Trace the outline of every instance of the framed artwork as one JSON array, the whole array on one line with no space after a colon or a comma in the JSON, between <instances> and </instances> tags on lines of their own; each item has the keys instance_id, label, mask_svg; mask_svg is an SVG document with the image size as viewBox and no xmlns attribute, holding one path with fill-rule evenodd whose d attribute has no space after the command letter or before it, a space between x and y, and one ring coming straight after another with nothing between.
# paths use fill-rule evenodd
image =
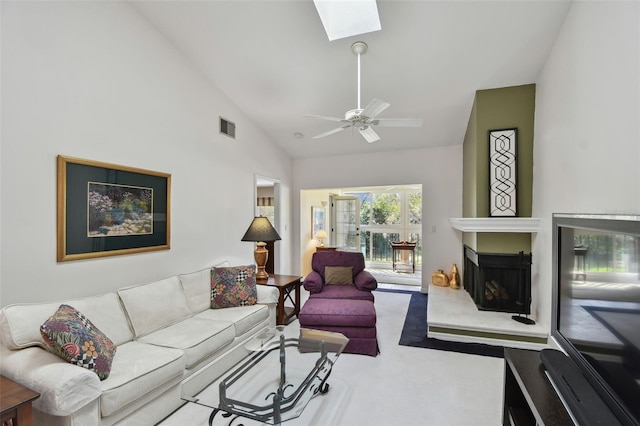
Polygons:
<instances>
[{"instance_id":1,"label":"framed artwork","mask_svg":"<svg viewBox=\"0 0 640 426\"><path fill-rule=\"evenodd\" d=\"M312 240L319 230L326 230L325 223L325 209L322 207L312 207L312 226L311 237Z\"/></svg>"},{"instance_id":2,"label":"framed artwork","mask_svg":"<svg viewBox=\"0 0 640 426\"><path fill-rule=\"evenodd\" d=\"M127 254L166 249L170 249L170 193L171 175L164 173L58 155L57 160L57 262Z\"/></svg>"},{"instance_id":3,"label":"framed artwork","mask_svg":"<svg viewBox=\"0 0 640 426\"><path fill-rule=\"evenodd\" d=\"M488 131L489 143L489 216L494 217L514 217L518 215L517 204L517 128L510 129L492 130Z\"/></svg>"}]
</instances>

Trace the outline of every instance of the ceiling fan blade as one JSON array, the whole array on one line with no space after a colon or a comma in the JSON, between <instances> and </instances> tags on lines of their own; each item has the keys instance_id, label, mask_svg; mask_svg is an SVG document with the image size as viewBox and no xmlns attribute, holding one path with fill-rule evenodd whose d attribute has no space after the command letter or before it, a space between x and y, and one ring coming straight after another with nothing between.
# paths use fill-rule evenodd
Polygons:
<instances>
[{"instance_id":1,"label":"ceiling fan blade","mask_svg":"<svg viewBox=\"0 0 640 426\"><path fill-rule=\"evenodd\" d=\"M346 125L348 126L342 126L318 135L312 137L312 139L316 139L323 138L325 137L339 132L345 130L345 129L350 127L350 125Z\"/></svg>"},{"instance_id":2,"label":"ceiling fan blade","mask_svg":"<svg viewBox=\"0 0 640 426\"><path fill-rule=\"evenodd\" d=\"M331 117L327 116L316 115L306 114L304 117L320 119L324 120L340 122L345 121L344 118Z\"/></svg>"},{"instance_id":3,"label":"ceiling fan blade","mask_svg":"<svg viewBox=\"0 0 640 426\"><path fill-rule=\"evenodd\" d=\"M369 126L365 126L365 127L358 128L358 129L360 133L365 139L368 143L371 143L376 141L380 139L379 135Z\"/></svg>"},{"instance_id":4,"label":"ceiling fan blade","mask_svg":"<svg viewBox=\"0 0 640 426\"><path fill-rule=\"evenodd\" d=\"M364 116L370 119L374 119L378 115L390 106L390 104L384 101L373 99L369 103L360 114L360 116Z\"/></svg>"},{"instance_id":5,"label":"ceiling fan blade","mask_svg":"<svg viewBox=\"0 0 640 426\"><path fill-rule=\"evenodd\" d=\"M384 119L376 119L371 123L382 127L422 127L423 122L423 118L386 118Z\"/></svg>"}]
</instances>

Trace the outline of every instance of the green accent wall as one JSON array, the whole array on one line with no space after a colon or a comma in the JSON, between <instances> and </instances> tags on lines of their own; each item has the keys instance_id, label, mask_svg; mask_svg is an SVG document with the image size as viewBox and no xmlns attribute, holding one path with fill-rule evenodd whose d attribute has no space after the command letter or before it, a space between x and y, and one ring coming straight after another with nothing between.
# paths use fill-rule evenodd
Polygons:
<instances>
[{"instance_id":1,"label":"green accent wall","mask_svg":"<svg viewBox=\"0 0 640 426\"><path fill-rule=\"evenodd\" d=\"M517 209L519 217L531 217L532 209L533 165L533 148L535 105L535 84L483 90L477 90L464 141L463 152L463 217L489 217L489 187L488 132L492 130L518 128L517 149ZM516 253L520 251L531 252L531 235L527 233L464 233L463 242L478 252L493 253Z\"/></svg>"},{"instance_id":2,"label":"green accent wall","mask_svg":"<svg viewBox=\"0 0 640 426\"><path fill-rule=\"evenodd\" d=\"M468 125L463 144L463 217L477 217L477 205L475 201L477 196L475 183L477 171L477 138L476 101L474 98L474 102L470 116ZM463 235L463 243L471 248L476 249L476 234L464 232Z\"/></svg>"}]
</instances>

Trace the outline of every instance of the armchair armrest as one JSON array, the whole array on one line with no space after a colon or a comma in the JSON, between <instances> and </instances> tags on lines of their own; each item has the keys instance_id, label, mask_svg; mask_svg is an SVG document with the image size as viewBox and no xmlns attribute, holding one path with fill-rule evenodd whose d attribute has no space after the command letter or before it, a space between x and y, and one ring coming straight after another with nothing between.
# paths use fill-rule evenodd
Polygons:
<instances>
[{"instance_id":1,"label":"armchair armrest","mask_svg":"<svg viewBox=\"0 0 640 426\"><path fill-rule=\"evenodd\" d=\"M354 282L355 287L360 290L367 291L374 291L377 287L377 281L373 275L367 270L364 270L356 275Z\"/></svg>"},{"instance_id":2,"label":"armchair armrest","mask_svg":"<svg viewBox=\"0 0 640 426\"><path fill-rule=\"evenodd\" d=\"M312 271L304 278L303 285L305 289L311 293L318 293L322 291L323 284L323 280L321 274L315 271Z\"/></svg>"},{"instance_id":3,"label":"armchair armrest","mask_svg":"<svg viewBox=\"0 0 640 426\"><path fill-rule=\"evenodd\" d=\"M39 347L32 347L16 350L11 350L0 344L0 357L2 361L0 365L0 372L7 377L39 393L40 397L33 401L33 406L40 411L57 416L67 416L71 414L97 398L103 393L100 380L96 374L84 368L68 363L57 356Z\"/></svg>"}]
</instances>

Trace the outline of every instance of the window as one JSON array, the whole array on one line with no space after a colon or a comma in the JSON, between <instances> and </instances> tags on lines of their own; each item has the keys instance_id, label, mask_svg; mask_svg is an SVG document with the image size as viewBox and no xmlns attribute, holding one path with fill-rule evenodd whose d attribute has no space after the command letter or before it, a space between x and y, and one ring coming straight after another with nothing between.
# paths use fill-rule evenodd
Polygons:
<instances>
[{"instance_id":1,"label":"window","mask_svg":"<svg viewBox=\"0 0 640 426\"><path fill-rule=\"evenodd\" d=\"M360 212L360 248L370 266L375 267L389 267L392 262L392 251L389 242L396 241L409 241L417 243L415 252L416 260L416 265L421 265L422 243L421 235L422 229L422 192L410 189L363 192L353 192L348 194L359 198L361 207Z\"/></svg>"}]
</instances>

